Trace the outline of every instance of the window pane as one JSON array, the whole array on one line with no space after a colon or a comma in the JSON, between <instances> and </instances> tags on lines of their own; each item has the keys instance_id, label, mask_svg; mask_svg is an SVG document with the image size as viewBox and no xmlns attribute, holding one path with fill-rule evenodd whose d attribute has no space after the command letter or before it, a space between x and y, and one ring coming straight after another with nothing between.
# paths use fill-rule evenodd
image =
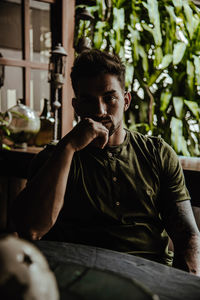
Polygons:
<instances>
[{"instance_id":1,"label":"window pane","mask_svg":"<svg viewBox=\"0 0 200 300\"><path fill-rule=\"evenodd\" d=\"M43 99L45 98L50 99L50 85L48 82L48 71L40 70L31 70L31 74L30 91L30 107L34 110L40 113L42 111L43 107Z\"/></svg>"},{"instance_id":2,"label":"window pane","mask_svg":"<svg viewBox=\"0 0 200 300\"><path fill-rule=\"evenodd\" d=\"M30 2L30 52L31 60L39 62L48 63L49 57L49 52L51 48L51 41L50 18L50 4L32 0Z\"/></svg>"},{"instance_id":3,"label":"window pane","mask_svg":"<svg viewBox=\"0 0 200 300\"><path fill-rule=\"evenodd\" d=\"M20 59L22 58L22 26L21 22L22 18L21 11L21 0L1 0L0 3L0 51L3 55L3 56L7 58Z\"/></svg>"},{"instance_id":4,"label":"window pane","mask_svg":"<svg viewBox=\"0 0 200 300\"><path fill-rule=\"evenodd\" d=\"M14 67L6 66L5 69L5 78L3 87L1 87L0 92L0 112L4 112L8 109L13 106L17 104L17 99L19 99L23 98L23 80L22 82L23 76L23 69L18 67Z\"/></svg>"}]
</instances>

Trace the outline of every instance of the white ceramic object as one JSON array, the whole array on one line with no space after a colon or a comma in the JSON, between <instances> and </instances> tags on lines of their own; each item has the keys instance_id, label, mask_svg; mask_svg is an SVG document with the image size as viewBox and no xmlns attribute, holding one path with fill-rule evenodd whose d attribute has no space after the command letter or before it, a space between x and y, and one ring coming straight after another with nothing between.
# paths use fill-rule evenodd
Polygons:
<instances>
[{"instance_id":1,"label":"white ceramic object","mask_svg":"<svg viewBox=\"0 0 200 300\"><path fill-rule=\"evenodd\" d=\"M10 300L16 299L25 300L59 300L59 294L56 280L54 274L49 268L47 261L43 254L34 245L29 242L10 235L0 238L0 298Z\"/></svg>"}]
</instances>

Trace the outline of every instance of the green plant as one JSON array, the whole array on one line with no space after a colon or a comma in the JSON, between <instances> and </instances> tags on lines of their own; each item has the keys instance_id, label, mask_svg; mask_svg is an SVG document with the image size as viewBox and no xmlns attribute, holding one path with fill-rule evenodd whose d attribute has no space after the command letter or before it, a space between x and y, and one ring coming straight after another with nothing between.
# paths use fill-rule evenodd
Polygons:
<instances>
[{"instance_id":1,"label":"green plant","mask_svg":"<svg viewBox=\"0 0 200 300\"><path fill-rule=\"evenodd\" d=\"M128 128L135 129L145 134L161 136L173 147L178 154L188 156L200 156L199 116L200 102L200 12L193 2L185 0L150 0L142 1L110 0L77 1L77 7L86 6L87 10L95 17L92 30L87 21L80 21L76 26L75 47L82 36L89 37L92 42L92 47L117 53L123 60L126 66L126 88L131 92L133 100L130 108L125 115L125 123Z\"/></svg>"},{"instance_id":2,"label":"green plant","mask_svg":"<svg viewBox=\"0 0 200 300\"><path fill-rule=\"evenodd\" d=\"M8 126L10 122L10 118L8 115L8 119L4 114L0 112L0 150L3 149L11 150L10 149L10 147L3 142L4 138L9 137L10 133L9 128L8 130Z\"/></svg>"}]
</instances>

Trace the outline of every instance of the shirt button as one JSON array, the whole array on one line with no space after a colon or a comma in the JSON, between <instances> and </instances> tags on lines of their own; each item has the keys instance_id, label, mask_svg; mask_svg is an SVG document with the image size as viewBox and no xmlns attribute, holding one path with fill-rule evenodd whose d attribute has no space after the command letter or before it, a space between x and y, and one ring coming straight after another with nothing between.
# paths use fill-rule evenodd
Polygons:
<instances>
[{"instance_id":1,"label":"shirt button","mask_svg":"<svg viewBox=\"0 0 200 300\"><path fill-rule=\"evenodd\" d=\"M116 204L116 206L120 206L120 202L118 201L114 204Z\"/></svg>"},{"instance_id":2,"label":"shirt button","mask_svg":"<svg viewBox=\"0 0 200 300\"><path fill-rule=\"evenodd\" d=\"M147 194L147 195L151 196L152 195L152 191L149 189L146 190Z\"/></svg>"},{"instance_id":3,"label":"shirt button","mask_svg":"<svg viewBox=\"0 0 200 300\"><path fill-rule=\"evenodd\" d=\"M112 157L113 156L111 152L109 152L108 155L111 159Z\"/></svg>"},{"instance_id":4,"label":"shirt button","mask_svg":"<svg viewBox=\"0 0 200 300\"><path fill-rule=\"evenodd\" d=\"M113 181L116 182L117 181L117 177L113 177Z\"/></svg>"}]
</instances>

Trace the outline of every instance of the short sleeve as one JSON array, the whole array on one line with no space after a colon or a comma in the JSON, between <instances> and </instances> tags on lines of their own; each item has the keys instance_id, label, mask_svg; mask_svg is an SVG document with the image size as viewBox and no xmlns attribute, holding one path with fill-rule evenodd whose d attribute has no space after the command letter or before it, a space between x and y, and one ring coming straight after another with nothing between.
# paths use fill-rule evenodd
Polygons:
<instances>
[{"instance_id":1,"label":"short sleeve","mask_svg":"<svg viewBox=\"0 0 200 300\"><path fill-rule=\"evenodd\" d=\"M161 176L161 195L163 204L168 205L173 204L172 203L181 201L190 200L190 196L188 190L186 186L185 181L183 170L180 162L176 153L170 145L166 143L163 139L160 139L160 145L159 150L160 154Z\"/></svg>"}]
</instances>

